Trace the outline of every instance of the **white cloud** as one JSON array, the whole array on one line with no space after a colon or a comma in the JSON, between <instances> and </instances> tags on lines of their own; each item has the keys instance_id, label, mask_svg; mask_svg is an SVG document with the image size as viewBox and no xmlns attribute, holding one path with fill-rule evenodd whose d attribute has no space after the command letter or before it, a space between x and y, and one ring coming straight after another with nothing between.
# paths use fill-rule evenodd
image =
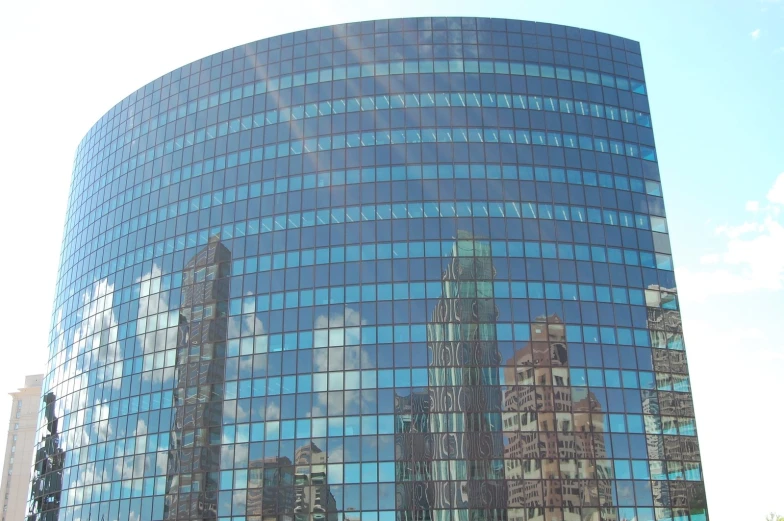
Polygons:
<instances>
[{"instance_id":1,"label":"white cloud","mask_svg":"<svg viewBox=\"0 0 784 521\"><path fill-rule=\"evenodd\" d=\"M773 186L767 194L767 198L771 203L780 205L784 205L784 171L778 175L778 176L774 182Z\"/></svg>"},{"instance_id":2,"label":"white cloud","mask_svg":"<svg viewBox=\"0 0 784 521\"><path fill-rule=\"evenodd\" d=\"M704 301L715 295L737 294L760 290L776 291L784 288L784 225L768 216L762 223L746 223L740 226L719 228L716 232L728 238L725 252L708 254L701 257L700 264L715 266L713 271L696 271L686 268L676 270L680 289L694 299Z\"/></svg>"},{"instance_id":3,"label":"white cloud","mask_svg":"<svg viewBox=\"0 0 784 521\"><path fill-rule=\"evenodd\" d=\"M144 273L133 282L138 285L140 298L137 316L137 333L147 333L137 335L136 341L140 342L144 354L155 352L156 338L155 331L165 330L167 324L169 307L167 300L163 297L167 294L160 291L160 278L163 272L158 264L153 263L151 270Z\"/></svg>"},{"instance_id":4,"label":"white cloud","mask_svg":"<svg viewBox=\"0 0 784 521\"><path fill-rule=\"evenodd\" d=\"M700 259L700 264L707 265L717 264L721 262L721 255L713 253L713 254L703 255Z\"/></svg>"},{"instance_id":5,"label":"white cloud","mask_svg":"<svg viewBox=\"0 0 784 521\"><path fill-rule=\"evenodd\" d=\"M339 313L333 313L328 317L322 314L317 317L315 321L315 328L317 329L329 327L358 326L366 323L366 321L361 319L359 311L354 309L346 304L343 314Z\"/></svg>"},{"instance_id":6,"label":"white cloud","mask_svg":"<svg viewBox=\"0 0 784 521\"><path fill-rule=\"evenodd\" d=\"M266 405L266 413L265 418L267 421L274 420L280 420L280 407L277 403L273 401L269 401Z\"/></svg>"},{"instance_id":7,"label":"white cloud","mask_svg":"<svg viewBox=\"0 0 784 521\"><path fill-rule=\"evenodd\" d=\"M328 460L330 463L335 462L342 462L344 459L344 447L341 445L336 447L331 451L329 453Z\"/></svg>"},{"instance_id":8,"label":"white cloud","mask_svg":"<svg viewBox=\"0 0 784 521\"><path fill-rule=\"evenodd\" d=\"M719 304L725 310L716 312L712 305L693 306L684 324L687 346L689 369L698 421L698 432L705 474L712 480L707 494L710 507L720 514L725 521L751 518L764 519L764 511L748 516L736 504L737 493L752 499L752 504L765 503L768 509L781 511L784 506L784 497L780 493L781 481L777 472L784 464L784 451L769 451L767 458L740 458L737 465L727 468L725 455L728 446L732 446L737 435L728 429L727 410L743 410L746 417L761 418L765 425L755 442L760 448L779 443L784 425L784 414L770 414L770 397L781 396L779 376L784 369L784 344L781 326L765 322L755 323L756 313L752 312L733 321L733 316L739 314L729 306ZM741 385L728 389L726 380L745 381L750 374L754 385ZM733 483L732 475L740 472L756 479Z\"/></svg>"},{"instance_id":9,"label":"white cloud","mask_svg":"<svg viewBox=\"0 0 784 521\"><path fill-rule=\"evenodd\" d=\"M686 267L677 269L679 288L691 298L703 302L714 296L745 293L755 291L778 291L784 288L784 224L781 218L781 206L784 202L784 172L778 176L766 197L771 204L761 206L758 201L750 201L746 203L746 210L753 214L755 219L738 225L722 225L715 228L715 234L727 240L723 251L707 253L701 256L699 262L701 266L710 266L709 270L693 269Z\"/></svg>"},{"instance_id":10,"label":"white cloud","mask_svg":"<svg viewBox=\"0 0 784 521\"><path fill-rule=\"evenodd\" d=\"M722 225L715 228L716 235L723 235L730 239L734 239L746 234L754 232L759 232L763 231L763 225L759 223L750 222L746 222L736 226Z\"/></svg>"},{"instance_id":11,"label":"white cloud","mask_svg":"<svg viewBox=\"0 0 784 521\"><path fill-rule=\"evenodd\" d=\"M750 33L751 38L754 40L760 39L759 38L761 33L761 29L756 29Z\"/></svg>"},{"instance_id":12,"label":"white cloud","mask_svg":"<svg viewBox=\"0 0 784 521\"><path fill-rule=\"evenodd\" d=\"M237 409L235 419L236 423L242 423L250 421L250 405L247 405L248 409L242 406L243 401L237 401Z\"/></svg>"},{"instance_id":13,"label":"white cloud","mask_svg":"<svg viewBox=\"0 0 784 521\"><path fill-rule=\"evenodd\" d=\"M162 475L167 473L168 463L168 453L164 451L159 451L156 455L156 470L158 475ZM109 481L108 477L103 481ZM243 444L239 444L235 446L238 447Z\"/></svg>"}]
</instances>

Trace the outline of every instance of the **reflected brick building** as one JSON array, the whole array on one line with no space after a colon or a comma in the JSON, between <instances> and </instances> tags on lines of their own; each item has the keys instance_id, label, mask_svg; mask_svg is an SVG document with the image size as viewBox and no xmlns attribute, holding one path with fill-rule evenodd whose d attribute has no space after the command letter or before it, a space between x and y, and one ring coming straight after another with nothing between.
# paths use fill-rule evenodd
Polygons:
<instances>
[{"instance_id":1,"label":"reflected brick building","mask_svg":"<svg viewBox=\"0 0 784 521\"><path fill-rule=\"evenodd\" d=\"M509 431L505 449L510 511L516 521L531 521L552 518L574 521L585 519L598 519L603 506L613 505L611 476L612 472L605 445L604 432L604 416L600 402L588 389L571 387L565 327L560 317L553 315L539 318L531 327L531 340L508 361L505 369L504 430ZM617 520L612 511L604 511L600 519Z\"/></svg>"}]
</instances>

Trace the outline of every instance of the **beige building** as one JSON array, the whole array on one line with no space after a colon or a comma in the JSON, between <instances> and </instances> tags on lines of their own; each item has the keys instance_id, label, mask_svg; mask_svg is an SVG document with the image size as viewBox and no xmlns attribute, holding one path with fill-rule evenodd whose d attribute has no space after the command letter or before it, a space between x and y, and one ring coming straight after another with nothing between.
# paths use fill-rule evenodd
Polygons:
<instances>
[{"instance_id":1,"label":"beige building","mask_svg":"<svg viewBox=\"0 0 784 521\"><path fill-rule=\"evenodd\" d=\"M25 385L17 391L9 393L12 398L12 405L8 428L7 440L0 491L3 505L0 521L11 521L24 519L30 486L30 473L35 443L35 433L38 414L41 408L41 390L43 375L31 375L25 377Z\"/></svg>"},{"instance_id":2,"label":"beige building","mask_svg":"<svg viewBox=\"0 0 784 521\"><path fill-rule=\"evenodd\" d=\"M503 418L507 439L504 449L505 475L508 482L508 521L594 521L600 519L615 521L617 517L612 508L611 462L606 449L604 431L604 412L595 394L584 387L570 385L568 352L564 324L559 316L539 316L531 326L531 339L507 361L504 371L506 385Z\"/></svg>"}]
</instances>

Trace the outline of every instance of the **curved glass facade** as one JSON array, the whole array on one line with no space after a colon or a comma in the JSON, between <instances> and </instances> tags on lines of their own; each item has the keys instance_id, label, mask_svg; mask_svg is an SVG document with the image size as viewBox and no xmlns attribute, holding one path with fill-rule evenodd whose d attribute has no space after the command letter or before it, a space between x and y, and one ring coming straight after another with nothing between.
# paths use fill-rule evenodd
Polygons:
<instances>
[{"instance_id":1,"label":"curved glass facade","mask_svg":"<svg viewBox=\"0 0 784 521\"><path fill-rule=\"evenodd\" d=\"M575 28L509 20L462 18L419 18L345 24L274 37L215 54L158 78L116 105L90 130L77 151L59 274L28 521L201 520L242 521L636 521L708 519L678 304L639 45L631 40Z\"/></svg>"}]
</instances>

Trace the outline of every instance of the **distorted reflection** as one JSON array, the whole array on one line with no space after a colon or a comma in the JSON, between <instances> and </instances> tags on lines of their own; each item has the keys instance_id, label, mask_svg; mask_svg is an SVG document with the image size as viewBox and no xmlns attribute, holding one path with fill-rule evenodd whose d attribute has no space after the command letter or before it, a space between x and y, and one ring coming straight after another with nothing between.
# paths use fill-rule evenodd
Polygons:
<instances>
[{"instance_id":1,"label":"distorted reflection","mask_svg":"<svg viewBox=\"0 0 784 521\"><path fill-rule=\"evenodd\" d=\"M607 451L604 429L605 417L600 400L590 390L570 386L569 361L564 326L559 316L540 317L531 326L531 341L515 352L514 356L505 363L504 427L507 432L505 450L506 468L509 490L509 521L559 520L570 521L617 520L613 507L612 468Z\"/></svg>"},{"instance_id":2,"label":"distorted reflection","mask_svg":"<svg viewBox=\"0 0 784 521\"><path fill-rule=\"evenodd\" d=\"M62 486L62 477L64 458L64 452L60 447L59 420L55 413L56 395L50 392L43 396L46 433L43 438L36 453L31 486L31 507L26 521L54 521L58 519Z\"/></svg>"},{"instance_id":3,"label":"distorted reflection","mask_svg":"<svg viewBox=\"0 0 784 521\"><path fill-rule=\"evenodd\" d=\"M504 477L502 429L502 397L500 383L500 355L496 338L497 311L493 291L494 269L488 242L473 238L469 232L460 231L451 253L451 259L442 277L442 291L427 327L427 344L429 363L427 392L413 392L408 397L396 396L398 462L397 466L398 504L401 514L415 520L451 520L453 508L479 513L473 519L506 519L507 498Z\"/></svg>"},{"instance_id":4,"label":"distorted reflection","mask_svg":"<svg viewBox=\"0 0 784 521\"><path fill-rule=\"evenodd\" d=\"M442 296L438 300L427 329L429 358L428 389L414 389L408 394L398 389L395 397L397 506L402 517L414 521L452 519L456 511L459 518L525 521L570 521L617 520L612 461L607 449L606 416L600 398L586 388L571 387L565 327L559 315L541 316L532 324L528 342L516 347L510 359L503 361L496 333L497 310L493 287L494 269L488 243L461 231L442 279Z\"/></svg>"},{"instance_id":5,"label":"distorted reflection","mask_svg":"<svg viewBox=\"0 0 784 521\"><path fill-rule=\"evenodd\" d=\"M707 505L703 483L695 480L700 474L700 451L695 432L694 411L689 381L681 318L677 300L677 291L673 288L663 288L657 285L649 285L645 292L650 342L653 347L651 364L654 374L654 389L642 389L642 409L645 416L646 443L654 480L650 488L657 519L675 519L706 512Z\"/></svg>"},{"instance_id":6,"label":"distorted reflection","mask_svg":"<svg viewBox=\"0 0 784 521\"><path fill-rule=\"evenodd\" d=\"M174 417L170 440L164 520L204 520L216 518L219 481L221 430L229 284L231 253L215 236L187 263L183 272L182 296L177 339L176 386L174 392Z\"/></svg>"}]
</instances>

